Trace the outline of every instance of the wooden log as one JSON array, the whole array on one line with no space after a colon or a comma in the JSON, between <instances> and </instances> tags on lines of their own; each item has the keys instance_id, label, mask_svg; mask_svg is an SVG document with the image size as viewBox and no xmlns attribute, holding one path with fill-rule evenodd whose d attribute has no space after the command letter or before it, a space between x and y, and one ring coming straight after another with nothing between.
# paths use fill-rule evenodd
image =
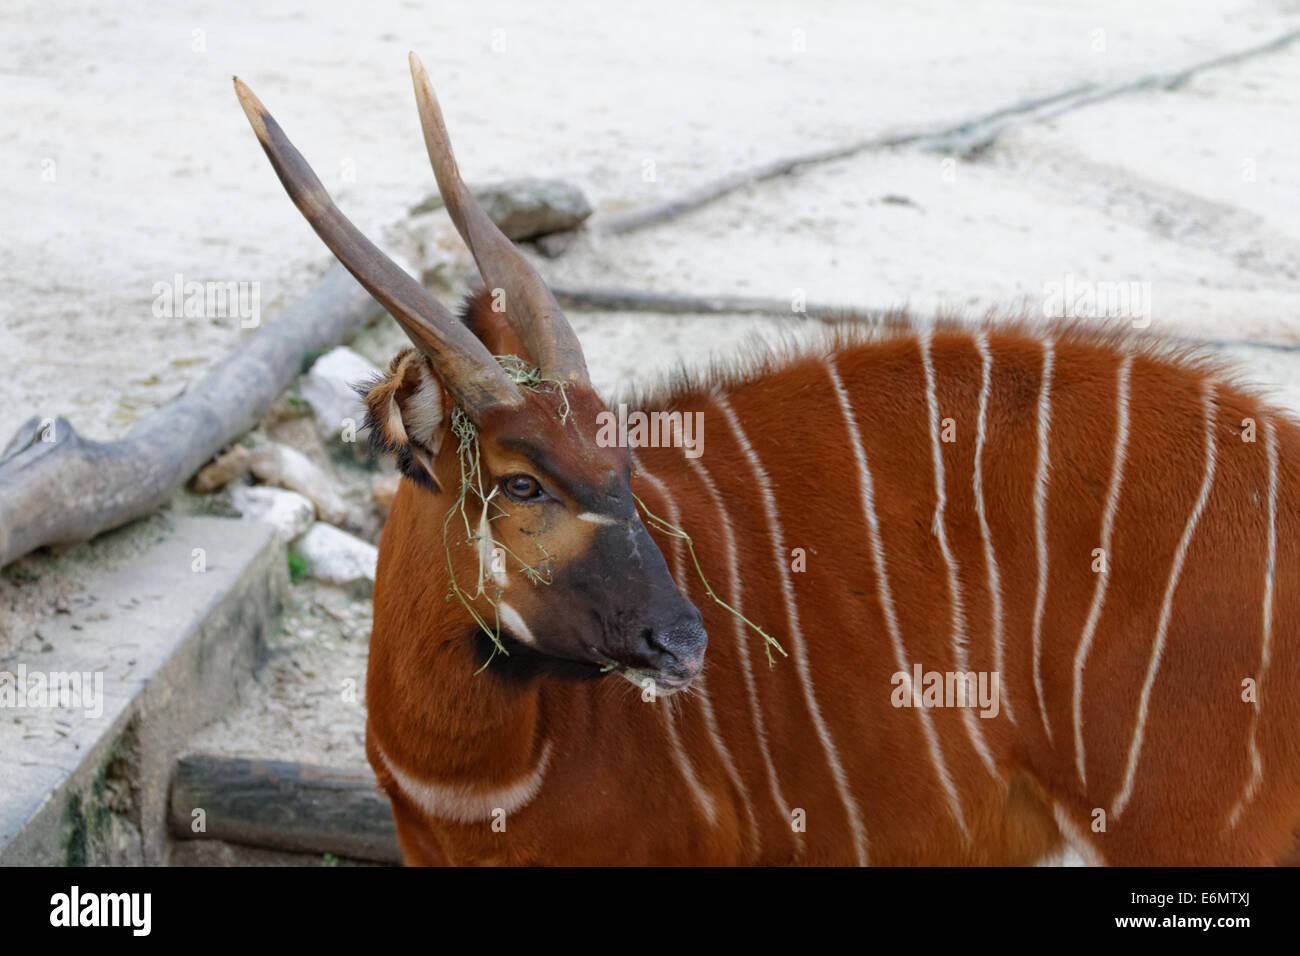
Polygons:
<instances>
[{"instance_id":1,"label":"wooden log","mask_svg":"<svg viewBox=\"0 0 1300 956\"><path fill-rule=\"evenodd\" d=\"M259 328L181 397L138 421L120 441L98 442L82 438L63 417L47 423L35 418L23 424L0 457L0 567L43 545L80 542L144 516L169 500L173 492L219 451L256 426L277 397L299 374L306 355L349 340L382 310L341 265L334 264L310 292L274 321Z\"/></svg>"},{"instance_id":2,"label":"wooden log","mask_svg":"<svg viewBox=\"0 0 1300 956\"><path fill-rule=\"evenodd\" d=\"M604 287L572 287L552 286L552 291L562 307L575 310L598 311L652 312L667 314L710 315L748 315L795 319L808 319L831 323L846 322L869 325L888 325L901 319L901 310L808 303L799 311L795 311L791 300L719 294L715 295L697 295Z\"/></svg>"},{"instance_id":3,"label":"wooden log","mask_svg":"<svg viewBox=\"0 0 1300 956\"><path fill-rule=\"evenodd\" d=\"M211 839L249 846L397 864L402 861L389 802L369 769L333 768L292 762L256 760L195 754L183 757L177 762L171 786L169 809L171 831L178 839ZM203 830L195 830L201 819Z\"/></svg>"},{"instance_id":4,"label":"wooden log","mask_svg":"<svg viewBox=\"0 0 1300 956\"><path fill-rule=\"evenodd\" d=\"M694 295L612 287L569 287L553 286L552 290L561 306L574 311L645 312L679 315L740 315L809 320L831 323L843 322L888 328L908 328L933 321L930 317L908 313L902 308L808 303L802 312L793 312L789 300L721 294ZM1300 352L1300 343L1273 340L1180 335L1152 330L1150 334L1165 342L1215 350L1234 347L1283 352ZM964 316L959 312L951 312L949 317L957 321L981 321L978 316ZM1015 313L1007 313L1008 318L1015 318Z\"/></svg>"}]
</instances>

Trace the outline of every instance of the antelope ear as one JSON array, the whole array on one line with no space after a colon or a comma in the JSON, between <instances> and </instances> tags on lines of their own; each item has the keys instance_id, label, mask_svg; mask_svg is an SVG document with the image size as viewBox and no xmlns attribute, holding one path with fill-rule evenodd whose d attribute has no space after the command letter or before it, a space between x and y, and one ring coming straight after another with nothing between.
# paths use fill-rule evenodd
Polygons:
<instances>
[{"instance_id":1,"label":"antelope ear","mask_svg":"<svg viewBox=\"0 0 1300 956\"><path fill-rule=\"evenodd\" d=\"M373 448L395 454L401 472L409 479L436 492L439 488L434 470L434 461L447 430L446 412L451 408L450 399L425 356L414 349L405 349L394 358L386 374L365 391L364 397Z\"/></svg>"}]
</instances>

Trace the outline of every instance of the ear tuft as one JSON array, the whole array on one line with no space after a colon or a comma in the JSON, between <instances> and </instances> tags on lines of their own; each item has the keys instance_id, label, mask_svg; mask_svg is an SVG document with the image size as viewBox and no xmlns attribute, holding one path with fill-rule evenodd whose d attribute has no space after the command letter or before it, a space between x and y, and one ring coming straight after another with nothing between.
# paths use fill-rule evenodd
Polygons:
<instances>
[{"instance_id":1,"label":"ear tuft","mask_svg":"<svg viewBox=\"0 0 1300 956\"><path fill-rule=\"evenodd\" d=\"M363 398L367 411L366 422L370 430L372 449L395 454L401 474L425 487L438 491L433 464L444 435L446 395L427 358L414 349L405 349L394 358L386 374L366 387Z\"/></svg>"}]
</instances>

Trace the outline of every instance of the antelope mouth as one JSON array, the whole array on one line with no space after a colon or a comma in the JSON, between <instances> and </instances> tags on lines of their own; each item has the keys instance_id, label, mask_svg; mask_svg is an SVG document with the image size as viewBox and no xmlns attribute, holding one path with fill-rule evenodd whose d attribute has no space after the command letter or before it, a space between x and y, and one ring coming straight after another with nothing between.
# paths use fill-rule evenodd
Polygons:
<instances>
[{"instance_id":1,"label":"antelope mouth","mask_svg":"<svg viewBox=\"0 0 1300 956\"><path fill-rule=\"evenodd\" d=\"M601 653L589 645L589 649L604 674L615 672L643 691L649 690L657 697L666 697L689 688L702 671L702 667L695 668L690 674L685 675L629 664L621 663Z\"/></svg>"},{"instance_id":2,"label":"antelope mouth","mask_svg":"<svg viewBox=\"0 0 1300 956\"><path fill-rule=\"evenodd\" d=\"M679 675L616 664L615 668L620 675L643 691L650 690L656 697L666 697L688 689L698 676L699 672L684 677Z\"/></svg>"}]
</instances>

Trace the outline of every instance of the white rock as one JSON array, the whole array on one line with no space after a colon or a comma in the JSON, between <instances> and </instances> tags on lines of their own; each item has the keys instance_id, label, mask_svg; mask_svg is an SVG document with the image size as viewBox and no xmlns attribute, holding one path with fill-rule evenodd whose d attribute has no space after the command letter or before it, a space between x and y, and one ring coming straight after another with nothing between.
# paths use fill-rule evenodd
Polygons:
<instances>
[{"instance_id":1,"label":"white rock","mask_svg":"<svg viewBox=\"0 0 1300 956\"><path fill-rule=\"evenodd\" d=\"M470 187L471 194L501 231L514 242L575 228L592 214L594 207L579 187L563 180L529 177ZM412 216L418 216L445 207L441 197L435 194L412 208Z\"/></svg>"},{"instance_id":2,"label":"white rock","mask_svg":"<svg viewBox=\"0 0 1300 956\"><path fill-rule=\"evenodd\" d=\"M330 476L302 453L290 447L274 443L268 443L253 450L250 465L253 474L263 482L298 492L312 501L320 518L331 523L343 523L347 514L347 506L338 493Z\"/></svg>"},{"instance_id":3,"label":"white rock","mask_svg":"<svg viewBox=\"0 0 1300 956\"><path fill-rule=\"evenodd\" d=\"M312 407L315 424L321 437L327 441L338 441L350 422L352 436L361 430L364 420L365 409L354 386L377 378L381 371L366 359L350 349L339 346L319 357L300 383L300 394Z\"/></svg>"},{"instance_id":4,"label":"white rock","mask_svg":"<svg viewBox=\"0 0 1300 956\"><path fill-rule=\"evenodd\" d=\"M365 582L373 584L376 574L378 552L376 547L328 524L317 522L297 542L296 549L305 560L308 575L325 583L344 585Z\"/></svg>"},{"instance_id":5,"label":"white rock","mask_svg":"<svg viewBox=\"0 0 1300 956\"><path fill-rule=\"evenodd\" d=\"M307 531L316 519L316 509L310 499L296 492L268 486L240 486L232 489L230 495L232 504L242 517L249 520L259 520L272 524L284 542L294 541Z\"/></svg>"}]
</instances>

